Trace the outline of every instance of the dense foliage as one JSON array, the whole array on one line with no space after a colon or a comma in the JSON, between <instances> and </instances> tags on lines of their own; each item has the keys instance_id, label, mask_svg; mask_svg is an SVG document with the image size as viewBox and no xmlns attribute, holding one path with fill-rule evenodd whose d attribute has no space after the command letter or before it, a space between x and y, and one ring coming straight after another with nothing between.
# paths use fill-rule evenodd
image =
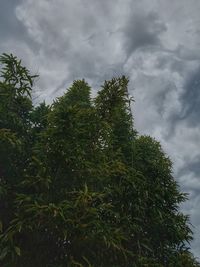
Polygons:
<instances>
[{"instance_id":1,"label":"dense foliage","mask_svg":"<svg viewBox=\"0 0 200 267\"><path fill-rule=\"evenodd\" d=\"M156 267L195 267L200 266L189 251L188 244L192 237L188 219L179 209L179 204L187 198L180 190L172 175L172 164L157 141L148 136L139 136L133 126L133 120L130 108L130 100L127 88L129 80L125 77L115 78L105 82L95 99L91 99L89 85L83 80L76 80L63 96L55 100L51 106L42 103L35 108L32 103L31 94L34 78L15 56L4 54L0 57L1 69L0 92L0 249L0 264L5 267L70 267L74 266L113 267L151 266Z\"/></svg>"}]
</instances>

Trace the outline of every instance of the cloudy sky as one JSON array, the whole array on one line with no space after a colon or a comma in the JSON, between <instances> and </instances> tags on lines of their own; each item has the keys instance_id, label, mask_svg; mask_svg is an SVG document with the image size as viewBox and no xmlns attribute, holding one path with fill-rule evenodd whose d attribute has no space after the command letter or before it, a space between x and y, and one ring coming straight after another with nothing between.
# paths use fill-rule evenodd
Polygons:
<instances>
[{"instance_id":1,"label":"cloudy sky","mask_svg":"<svg viewBox=\"0 0 200 267\"><path fill-rule=\"evenodd\" d=\"M194 254L200 257L200 142L200 12L200 0L71 0L1 0L0 13L0 52L12 52L23 60L24 64L40 76L35 89L35 102L45 99L48 103L64 91L74 79L84 78L97 90L103 81L122 74L128 75L130 79L129 92L136 99L133 108L136 128L143 134L150 134L161 142L165 151L169 154L174 163L174 174L180 185L181 189L189 194L189 200L181 208L190 215L195 238L192 247Z\"/></svg>"}]
</instances>

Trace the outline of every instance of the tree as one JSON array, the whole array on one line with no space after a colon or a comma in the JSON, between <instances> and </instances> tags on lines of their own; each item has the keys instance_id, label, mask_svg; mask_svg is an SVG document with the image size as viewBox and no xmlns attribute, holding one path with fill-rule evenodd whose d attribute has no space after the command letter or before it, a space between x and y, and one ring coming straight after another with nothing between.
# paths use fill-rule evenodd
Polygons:
<instances>
[{"instance_id":1,"label":"tree","mask_svg":"<svg viewBox=\"0 0 200 267\"><path fill-rule=\"evenodd\" d=\"M188 251L189 247L187 244L192 238L188 217L182 214L178 205L185 200L185 195L181 193L172 175L171 167L172 163L162 150L161 145L149 136L139 136L133 126L133 120L130 108L130 99L128 93L128 79L123 76L105 82L95 99L91 99L90 93L91 87L83 80L76 80L63 96L59 98L50 106L43 103L34 108L31 99L31 90L35 76L31 75L28 70L21 65L21 61L11 55L4 54L0 59L2 66L2 80L0 84L0 153L0 196L1 200L0 211L0 261L3 266L30 267L68 267L72 266L115 267L145 266L170 267L174 266L199 267L198 263Z\"/></svg>"},{"instance_id":2,"label":"tree","mask_svg":"<svg viewBox=\"0 0 200 267\"><path fill-rule=\"evenodd\" d=\"M33 80L36 76L31 76L28 70L24 67L22 67L21 62L17 58L12 55L3 54L0 58L0 62L2 65L0 87L0 163L0 197L1 201L0 208L0 217L2 230L7 228L14 217L14 212L15 192L17 189L17 185L23 180L24 170L30 160L31 152L29 148L31 123L29 116L32 108L31 93L31 87L33 84ZM3 256L6 252L6 248L1 246Z\"/></svg>"},{"instance_id":3,"label":"tree","mask_svg":"<svg viewBox=\"0 0 200 267\"><path fill-rule=\"evenodd\" d=\"M148 245L156 259L160 261L165 266L170 256L179 252L187 251L187 244L192 238L192 233L188 225L189 221L188 216L182 214L179 208L180 203L186 200L186 195L180 192L177 182L174 179L172 175L172 164L169 158L164 153L161 148L160 144L149 136L141 136L135 141L136 169L140 170L145 178L145 188L146 196L145 200L146 204L144 219L142 223L142 228L148 238Z\"/></svg>"}]
</instances>

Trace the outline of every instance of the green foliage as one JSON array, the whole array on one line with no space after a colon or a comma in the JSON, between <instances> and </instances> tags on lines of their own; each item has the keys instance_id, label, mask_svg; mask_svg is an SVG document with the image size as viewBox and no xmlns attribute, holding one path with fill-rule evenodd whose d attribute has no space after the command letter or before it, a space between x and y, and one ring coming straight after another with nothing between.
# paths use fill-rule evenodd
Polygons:
<instances>
[{"instance_id":1,"label":"green foliage","mask_svg":"<svg viewBox=\"0 0 200 267\"><path fill-rule=\"evenodd\" d=\"M187 198L180 190L172 175L172 163L162 150L161 145L149 136L139 136L133 127L133 120L130 108L130 99L128 95L128 79L123 76L105 82L95 99L91 99L89 85L83 80L76 80L63 96L55 100L51 107L43 103L34 108L31 99L31 92L34 78L15 56L3 54L0 58L2 66L0 88L0 232L0 262L2 266L31 267L79 267L130 267L134 266L163 267L181 266L188 267L199 267L198 263L189 251L188 243L192 238L188 217L181 213L178 205Z\"/></svg>"}]
</instances>

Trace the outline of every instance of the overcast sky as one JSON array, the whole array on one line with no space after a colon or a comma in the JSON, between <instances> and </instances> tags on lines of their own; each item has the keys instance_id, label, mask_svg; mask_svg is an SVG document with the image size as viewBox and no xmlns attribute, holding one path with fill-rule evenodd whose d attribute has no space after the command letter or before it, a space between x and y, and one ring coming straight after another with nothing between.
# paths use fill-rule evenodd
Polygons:
<instances>
[{"instance_id":1,"label":"overcast sky","mask_svg":"<svg viewBox=\"0 0 200 267\"><path fill-rule=\"evenodd\" d=\"M190 214L195 238L192 247L194 254L200 257L200 90L200 0L23 0L0 0L0 53L5 52L13 53L23 60L24 64L40 75L35 91L36 101L45 99L48 103L57 96L61 95L73 80L79 78L84 78L97 90L103 81L122 74L128 75L130 79L129 92L136 99L133 108L136 129L143 134L149 134L161 142L165 151L169 154L174 163L174 174L180 185L181 189L189 194L189 200L181 207L186 213Z\"/></svg>"}]
</instances>

